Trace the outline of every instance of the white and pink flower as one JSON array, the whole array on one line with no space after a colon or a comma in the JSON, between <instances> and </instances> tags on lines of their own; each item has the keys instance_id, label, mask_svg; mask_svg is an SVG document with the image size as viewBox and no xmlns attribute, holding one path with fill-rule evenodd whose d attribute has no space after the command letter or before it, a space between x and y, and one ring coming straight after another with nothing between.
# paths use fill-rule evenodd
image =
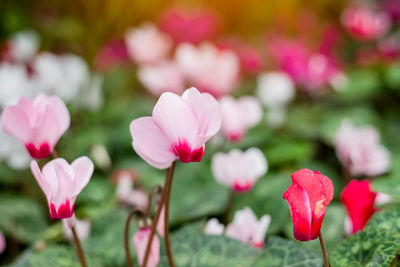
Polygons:
<instances>
[{"instance_id":1,"label":"white and pink flower","mask_svg":"<svg viewBox=\"0 0 400 267\"><path fill-rule=\"evenodd\" d=\"M151 227L147 227L149 228L141 228L134 234L132 242L137 254L139 264L142 265L144 260L147 244L149 242L151 231ZM147 264L148 267L156 267L160 259L160 243L159 239L156 234L153 238L152 243L150 249L149 258Z\"/></svg>"},{"instance_id":2,"label":"white and pink flower","mask_svg":"<svg viewBox=\"0 0 400 267\"><path fill-rule=\"evenodd\" d=\"M1 117L2 128L4 132L12 136L22 142L32 157L38 159L45 158L49 156L52 152L59 139L69 127L70 123L70 117L68 109L62 101L57 96L48 96L41 94L32 101L26 97L22 97L19 101L17 105L6 107Z\"/></svg>"},{"instance_id":3,"label":"white and pink flower","mask_svg":"<svg viewBox=\"0 0 400 267\"><path fill-rule=\"evenodd\" d=\"M334 142L337 155L339 159L346 168L348 168L351 174L357 176L361 175L372 176L383 174L389 170L390 164L390 154L388 150L379 143L380 139L379 134L375 128L369 126L359 127L355 127L351 121L345 120L342 123L335 136Z\"/></svg>"},{"instance_id":4,"label":"white and pink flower","mask_svg":"<svg viewBox=\"0 0 400 267\"><path fill-rule=\"evenodd\" d=\"M376 12L367 6L354 6L356 7L351 7L345 10L342 15L342 24L351 35L358 39L363 40L372 40L377 39L383 36L389 29L391 25L391 21L389 16L385 11Z\"/></svg>"},{"instance_id":5,"label":"white and pink flower","mask_svg":"<svg viewBox=\"0 0 400 267\"><path fill-rule=\"evenodd\" d=\"M153 166L160 169L168 168L174 161L178 159L182 162L197 162L201 161L205 150L205 143L219 131L222 116L219 104L210 94L205 93L201 93L195 88L190 88L184 92L182 96L177 95L169 92L163 93L156 104L153 110L152 116L138 118L131 122L130 126L130 130L133 140L133 147L138 154L148 163Z\"/></svg>"},{"instance_id":6,"label":"white and pink flower","mask_svg":"<svg viewBox=\"0 0 400 267\"><path fill-rule=\"evenodd\" d=\"M181 72L174 62L163 61L159 63L152 65L144 65L139 67L138 73L138 77L140 81L147 90L151 93L156 96L160 96L163 92L171 92L179 94L183 92L185 83L184 78Z\"/></svg>"},{"instance_id":7,"label":"white and pink flower","mask_svg":"<svg viewBox=\"0 0 400 267\"><path fill-rule=\"evenodd\" d=\"M172 42L169 36L160 31L156 26L150 23L146 23L138 27L139 28L132 29L126 32L125 37L126 46L128 54L135 63L142 64L152 64L156 63L165 58L168 54L172 46Z\"/></svg>"},{"instance_id":8,"label":"white and pink flower","mask_svg":"<svg viewBox=\"0 0 400 267\"><path fill-rule=\"evenodd\" d=\"M212 168L213 174L217 182L230 188L236 192L247 192L252 189L255 184L267 171L268 167L267 162L262 152L257 148L251 148L243 152L237 149L233 149L228 153L218 153L213 156L212 161Z\"/></svg>"},{"instance_id":9,"label":"white and pink flower","mask_svg":"<svg viewBox=\"0 0 400 267\"><path fill-rule=\"evenodd\" d=\"M240 63L238 58L235 53L227 49L220 50L211 43L203 43L198 46L186 43L182 43L177 48L175 57L176 62L182 73L183 73L189 84L192 84L202 92L207 92L216 97L220 97L229 94L234 89L237 84L240 72Z\"/></svg>"},{"instance_id":10,"label":"white and pink flower","mask_svg":"<svg viewBox=\"0 0 400 267\"><path fill-rule=\"evenodd\" d=\"M259 221L254 213L249 207L246 207L242 210L240 210L235 213L233 222L227 225L226 230L226 236L248 244L256 248L261 249L264 247L264 242L265 236L269 226L271 219L269 215L263 215Z\"/></svg>"},{"instance_id":11,"label":"white and pink flower","mask_svg":"<svg viewBox=\"0 0 400 267\"><path fill-rule=\"evenodd\" d=\"M36 161L31 161L31 170L35 178L47 199L50 212L50 217L53 219L62 219L71 217L73 214L75 201L78 195L88 183L93 173L94 166L91 160L86 157L81 157L69 164L64 158L58 158L49 162L43 167L41 171Z\"/></svg>"},{"instance_id":12,"label":"white and pink flower","mask_svg":"<svg viewBox=\"0 0 400 267\"><path fill-rule=\"evenodd\" d=\"M221 106L222 112L222 124L221 128L222 132L227 139L231 141L237 142L242 140L246 133L248 129L256 125L261 121L262 117L262 109L260 104L258 100L254 97L246 96L240 98L236 100L230 96L225 96L219 100Z\"/></svg>"}]
</instances>

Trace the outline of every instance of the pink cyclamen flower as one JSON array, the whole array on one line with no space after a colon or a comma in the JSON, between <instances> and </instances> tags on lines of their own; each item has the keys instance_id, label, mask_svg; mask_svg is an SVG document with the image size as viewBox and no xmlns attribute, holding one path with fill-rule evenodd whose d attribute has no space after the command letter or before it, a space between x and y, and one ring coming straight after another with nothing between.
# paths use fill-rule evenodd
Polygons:
<instances>
[{"instance_id":1,"label":"pink cyclamen flower","mask_svg":"<svg viewBox=\"0 0 400 267\"><path fill-rule=\"evenodd\" d=\"M226 236L251 245L256 248L262 249L264 245L264 241L266 233L268 229L271 219L269 215L263 215L259 221L254 213L249 207L246 207L242 210L240 210L235 213L233 222L227 225L226 230Z\"/></svg>"},{"instance_id":2,"label":"pink cyclamen flower","mask_svg":"<svg viewBox=\"0 0 400 267\"><path fill-rule=\"evenodd\" d=\"M357 181L359 180L351 180L347 185L342 192L340 198L342 202L345 207L347 212L350 219L347 222L351 234L353 234L360 230L362 230L372 216L376 211L374 205L377 194L371 190L371 186L368 180Z\"/></svg>"},{"instance_id":3,"label":"pink cyclamen flower","mask_svg":"<svg viewBox=\"0 0 400 267\"><path fill-rule=\"evenodd\" d=\"M149 228L141 228L134 234L132 242L137 254L138 261L140 265L142 265L144 260L147 244L149 242L151 231L151 227L147 227ZM160 259L160 243L159 239L157 235L155 235L152 241L152 243L150 249L149 257L147 265L149 267L156 267Z\"/></svg>"},{"instance_id":4,"label":"pink cyclamen flower","mask_svg":"<svg viewBox=\"0 0 400 267\"><path fill-rule=\"evenodd\" d=\"M319 235L326 209L333 197L334 191L333 185L330 179L322 174L318 171L313 172L311 169L302 169L292 173L292 184L284 193L283 198L288 201L293 224L293 232L296 239L300 241L307 241L316 239Z\"/></svg>"},{"instance_id":5,"label":"pink cyclamen flower","mask_svg":"<svg viewBox=\"0 0 400 267\"><path fill-rule=\"evenodd\" d=\"M237 149L233 149L228 153L218 153L213 156L212 161L212 169L215 179L221 184L229 187L236 192L247 192L251 190L258 179L262 177L266 172L268 167L267 162L262 152L257 148L251 148L244 152Z\"/></svg>"},{"instance_id":6,"label":"pink cyclamen flower","mask_svg":"<svg viewBox=\"0 0 400 267\"><path fill-rule=\"evenodd\" d=\"M358 39L363 40L373 40L378 38L384 35L389 29L391 25L391 20L387 13L383 12L374 12L370 7L364 6L360 6L358 7L351 7L345 10L342 15L342 24L351 35Z\"/></svg>"},{"instance_id":7,"label":"pink cyclamen flower","mask_svg":"<svg viewBox=\"0 0 400 267\"><path fill-rule=\"evenodd\" d=\"M179 8L174 7L165 11L162 16L159 24L162 31L166 32L177 43L187 42L196 44L202 41L213 39L217 33L219 28L219 21L216 15L208 10L201 9L197 10L188 10L185 8L177 7Z\"/></svg>"},{"instance_id":8,"label":"pink cyclamen flower","mask_svg":"<svg viewBox=\"0 0 400 267\"><path fill-rule=\"evenodd\" d=\"M393 60L397 60L400 56L400 34L394 34L382 40L378 43L378 50L380 54L381 55L386 59Z\"/></svg>"},{"instance_id":9,"label":"pink cyclamen flower","mask_svg":"<svg viewBox=\"0 0 400 267\"><path fill-rule=\"evenodd\" d=\"M222 112L222 124L221 129L224 135L228 140L236 142L241 141L248 129L256 125L261 121L262 117L262 109L260 104L258 100L254 97L246 96L240 98L236 100L230 96L225 96L219 100Z\"/></svg>"},{"instance_id":10,"label":"pink cyclamen flower","mask_svg":"<svg viewBox=\"0 0 400 267\"><path fill-rule=\"evenodd\" d=\"M96 70L103 71L122 63L128 62L128 54L126 44L123 38L112 40L108 42L102 47L100 49L97 53L94 61L94 65Z\"/></svg>"},{"instance_id":11,"label":"pink cyclamen flower","mask_svg":"<svg viewBox=\"0 0 400 267\"><path fill-rule=\"evenodd\" d=\"M63 224L63 233L66 238L71 241L75 240L74 239L73 234L71 228L74 227L78 236L78 237L81 241L86 240L90 233L91 226L91 222L88 220L79 220L75 218L75 215L71 216L73 217L67 218L62 220Z\"/></svg>"},{"instance_id":12,"label":"pink cyclamen flower","mask_svg":"<svg viewBox=\"0 0 400 267\"><path fill-rule=\"evenodd\" d=\"M47 199L50 212L50 217L53 219L62 219L70 217L73 215L75 201L78 195L88 183L92 175L94 168L92 161L86 157L81 157L69 164L65 159L59 158L53 160L49 162L43 167L41 171L36 161L31 161L31 170L35 178L45 195Z\"/></svg>"},{"instance_id":13,"label":"pink cyclamen flower","mask_svg":"<svg viewBox=\"0 0 400 267\"><path fill-rule=\"evenodd\" d=\"M344 120L335 135L334 143L337 155L342 164L347 168L348 168L351 174L357 176L361 175L374 176L379 175L388 171L390 166L390 154L388 150L379 143L380 139L379 134L375 128L367 126L356 128L351 121Z\"/></svg>"},{"instance_id":14,"label":"pink cyclamen flower","mask_svg":"<svg viewBox=\"0 0 400 267\"><path fill-rule=\"evenodd\" d=\"M168 36L162 32L154 25L150 23L146 23L137 28L129 30L125 35L125 40L128 54L136 63L141 64L153 64L165 58L169 52L172 46L172 42Z\"/></svg>"},{"instance_id":15,"label":"pink cyclamen flower","mask_svg":"<svg viewBox=\"0 0 400 267\"><path fill-rule=\"evenodd\" d=\"M196 47L196 46L184 42L177 47L175 58L178 66L179 67L189 83L194 85L202 92L207 92L216 97L219 97L230 93L235 87L239 78L240 68L239 60L235 53L226 49L220 50L211 43L203 43Z\"/></svg>"},{"instance_id":16,"label":"pink cyclamen flower","mask_svg":"<svg viewBox=\"0 0 400 267\"><path fill-rule=\"evenodd\" d=\"M159 96L163 93L168 91L175 93L179 93L183 92L185 83L184 78L181 72L177 66L172 62L163 61L157 64L140 66L138 72L138 76L139 80L147 90L155 96Z\"/></svg>"},{"instance_id":17,"label":"pink cyclamen flower","mask_svg":"<svg viewBox=\"0 0 400 267\"><path fill-rule=\"evenodd\" d=\"M221 111L218 102L209 94L205 93L201 93L195 88L189 88L180 96L169 92L163 93L156 104L153 110L152 116L144 117L132 121L130 125L130 130L133 140L133 147L137 154L141 156L146 162L155 167L161 169L169 167L174 161L178 159L182 162L201 162L205 149L205 143L218 132L221 124Z\"/></svg>"},{"instance_id":18,"label":"pink cyclamen flower","mask_svg":"<svg viewBox=\"0 0 400 267\"><path fill-rule=\"evenodd\" d=\"M38 159L46 158L52 153L55 146L59 139L69 127L70 123L70 117L68 109L62 101L57 96L48 96L41 94L35 98L33 102L28 97L22 97L16 106L9 106L4 109L1 119L3 131L17 139L24 144L26 148L32 157Z\"/></svg>"},{"instance_id":19,"label":"pink cyclamen flower","mask_svg":"<svg viewBox=\"0 0 400 267\"><path fill-rule=\"evenodd\" d=\"M2 232L0 230L0 255L3 253L6 247L6 241L4 236Z\"/></svg>"},{"instance_id":20,"label":"pink cyclamen flower","mask_svg":"<svg viewBox=\"0 0 400 267\"><path fill-rule=\"evenodd\" d=\"M204 233L207 235L222 235L224 231L224 225L220 223L219 222L216 218L209 219L204 229Z\"/></svg>"},{"instance_id":21,"label":"pink cyclamen flower","mask_svg":"<svg viewBox=\"0 0 400 267\"><path fill-rule=\"evenodd\" d=\"M132 179L128 176L124 176L124 174L121 174L122 177L118 178L116 192L118 198L122 203L126 204L140 208L144 210L147 209L148 205L148 197L145 191L140 189L133 189L133 183Z\"/></svg>"}]
</instances>

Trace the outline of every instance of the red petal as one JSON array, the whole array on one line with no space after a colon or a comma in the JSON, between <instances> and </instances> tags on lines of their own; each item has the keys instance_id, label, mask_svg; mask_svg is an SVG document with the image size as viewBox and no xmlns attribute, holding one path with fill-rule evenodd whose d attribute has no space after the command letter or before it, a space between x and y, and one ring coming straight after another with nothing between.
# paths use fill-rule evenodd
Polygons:
<instances>
[{"instance_id":1,"label":"red petal","mask_svg":"<svg viewBox=\"0 0 400 267\"><path fill-rule=\"evenodd\" d=\"M309 197L310 201L310 206L313 214L314 214L315 206L317 202L324 199L324 205L327 206L333 198L334 190L333 185L331 181L328 177L323 175L318 171L314 172L309 169L302 169L297 171L292 174L292 179L293 183L299 184L307 193ZM321 213L322 215L325 213Z\"/></svg>"},{"instance_id":2,"label":"red petal","mask_svg":"<svg viewBox=\"0 0 400 267\"><path fill-rule=\"evenodd\" d=\"M294 235L297 240L303 241L307 241L312 239L311 234L311 222L312 218L311 213L310 203L308 195L304 188L294 182L287 190L282 197L288 201L292 219L293 223L293 229Z\"/></svg>"},{"instance_id":3,"label":"red petal","mask_svg":"<svg viewBox=\"0 0 400 267\"><path fill-rule=\"evenodd\" d=\"M352 233L354 233L364 228L364 227L375 211L374 204L376 196L376 193L371 191L370 183L366 180L360 181L356 180L352 180L344 189L341 194L341 199L347 211L352 222Z\"/></svg>"}]
</instances>

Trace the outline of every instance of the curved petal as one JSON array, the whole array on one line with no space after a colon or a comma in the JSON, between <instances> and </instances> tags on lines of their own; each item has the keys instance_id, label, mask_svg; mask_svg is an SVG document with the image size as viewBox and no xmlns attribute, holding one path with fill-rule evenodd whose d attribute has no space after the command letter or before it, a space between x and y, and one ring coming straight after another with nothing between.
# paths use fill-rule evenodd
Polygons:
<instances>
[{"instance_id":1,"label":"curved petal","mask_svg":"<svg viewBox=\"0 0 400 267\"><path fill-rule=\"evenodd\" d=\"M55 113L58 119L61 135L69 128L70 124L70 115L68 109L64 103L59 97L55 96L51 96L48 100L48 104Z\"/></svg>"},{"instance_id":2,"label":"curved petal","mask_svg":"<svg viewBox=\"0 0 400 267\"><path fill-rule=\"evenodd\" d=\"M40 145L44 143L48 143L52 150L56 144L63 133L60 126L60 123L56 114L51 107L48 106L45 110L42 118L39 124L33 130L33 141L36 145Z\"/></svg>"},{"instance_id":3,"label":"curved petal","mask_svg":"<svg viewBox=\"0 0 400 267\"><path fill-rule=\"evenodd\" d=\"M245 123L247 127L252 127L256 125L261 122L262 116L262 110L261 105L257 99L255 97L245 96L246 97L242 97L238 100L239 106L240 104L241 113L245 118Z\"/></svg>"},{"instance_id":4,"label":"curved petal","mask_svg":"<svg viewBox=\"0 0 400 267\"><path fill-rule=\"evenodd\" d=\"M293 183L297 183L307 192L310 202L310 206L313 212L316 206L319 201L324 200L323 205L327 206L333 198L334 189L331 180L327 177L323 175L318 171L313 171L309 169L302 169L297 171L292 174L292 179Z\"/></svg>"},{"instance_id":5,"label":"curved petal","mask_svg":"<svg viewBox=\"0 0 400 267\"><path fill-rule=\"evenodd\" d=\"M48 183L43 177L39 167L36 161L34 160L32 160L30 166L32 173L34 176L36 180L46 197L48 199L51 197L52 189L50 185Z\"/></svg>"},{"instance_id":6,"label":"curved petal","mask_svg":"<svg viewBox=\"0 0 400 267\"><path fill-rule=\"evenodd\" d=\"M151 165L155 167L160 169L169 167L173 161L177 158L173 152L171 147L172 143L169 139L156 123L153 118L149 117L144 117L135 120L131 122L130 126L130 130L133 140L133 147L138 154Z\"/></svg>"},{"instance_id":7,"label":"curved petal","mask_svg":"<svg viewBox=\"0 0 400 267\"><path fill-rule=\"evenodd\" d=\"M88 183L92 176L94 169L94 164L88 157L84 156L77 159L72 162L71 166L74 172L73 181L74 187L74 191L72 195L77 196Z\"/></svg>"},{"instance_id":8,"label":"curved petal","mask_svg":"<svg viewBox=\"0 0 400 267\"><path fill-rule=\"evenodd\" d=\"M32 130L30 126L28 118L21 108L13 106L5 108L1 117L1 122L3 131L8 134L12 136L20 141L25 144L29 142L32 135Z\"/></svg>"},{"instance_id":9,"label":"curved petal","mask_svg":"<svg viewBox=\"0 0 400 267\"><path fill-rule=\"evenodd\" d=\"M223 153L220 152L213 155L211 166L213 175L214 175L215 180L223 185L231 187L233 182L231 175L229 175L231 172L227 163L227 156Z\"/></svg>"},{"instance_id":10,"label":"curved petal","mask_svg":"<svg viewBox=\"0 0 400 267\"><path fill-rule=\"evenodd\" d=\"M247 176L249 179L256 180L262 176L267 172L268 166L267 162L264 155L259 148L251 148L244 152L244 158L243 156L244 164L246 164Z\"/></svg>"},{"instance_id":11,"label":"curved petal","mask_svg":"<svg viewBox=\"0 0 400 267\"><path fill-rule=\"evenodd\" d=\"M312 215L310 205L310 201L306 190L299 185L294 182L286 191L282 197L287 200L289 204L290 211L293 223L293 229L294 237L298 240L302 241L306 241L311 240L311 231Z\"/></svg>"},{"instance_id":12,"label":"curved petal","mask_svg":"<svg viewBox=\"0 0 400 267\"><path fill-rule=\"evenodd\" d=\"M42 174L45 181L50 185L51 191L51 198L59 191L60 185L59 183L60 177L58 177L58 172L57 174L55 165L57 164L66 170L67 174L72 178L73 172L68 163L65 159L61 158L57 158L57 159L51 161L45 165L42 169Z\"/></svg>"},{"instance_id":13,"label":"curved petal","mask_svg":"<svg viewBox=\"0 0 400 267\"><path fill-rule=\"evenodd\" d=\"M59 185L57 191L53 194L51 202L55 205L56 208L60 207L60 205L64 204L69 202L70 206L72 206L73 207L76 196L74 196L74 186L73 177L70 172L70 168L65 168L65 165L60 161L55 161L53 165L54 166L54 170L57 176Z\"/></svg>"},{"instance_id":14,"label":"curved petal","mask_svg":"<svg viewBox=\"0 0 400 267\"><path fill-rule=\"evenodd\" d=\"M263 244L264 242L265 236L266 234L271 221L271 216L267 215L263 215L265 216L262 216L258 223L258 227L255 233L254 234L252 242L256 244Z\"/></svg>"},{"instance_id":15,"label":"curved petal","mask_svg":"<svg viewBox=\"0 0 400 267\"><path fill-rule=\"evenodd\" d=\"M188 142L192 147L192 149L202 145L194 144L199 128L199 122L190 106L179 95L168 92L162 94L154 108L153 111L152 117L156 123L169 139L173 143Z\"/></svg>"},{"instance_id":16,"label":"curved petal","mask_svg":"<svg viewBox=\"0 0 400 267\"><path fill-rule=\"evenodd\" d=\"M219 104L215 98L211 95L207 93L200 93L196 88L192 87L193 88L188 89L183 93L182 97L191 107L199 121L200 124L199 135L203 136L205 140L202 142L205 142L211 137L215 135L219 130L221 126L222 118L222 112Z\"/></svg>"}]
</instances>

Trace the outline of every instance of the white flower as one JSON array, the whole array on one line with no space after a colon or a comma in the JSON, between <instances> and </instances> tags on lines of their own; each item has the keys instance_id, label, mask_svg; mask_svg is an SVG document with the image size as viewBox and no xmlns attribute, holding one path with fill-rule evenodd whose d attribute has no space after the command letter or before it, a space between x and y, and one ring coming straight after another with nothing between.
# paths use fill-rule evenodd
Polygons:
<instances>
[{"instance_id":1,"label":"white flower","mask_svg":"<svg viewBox=\"0 0 400 267\"><path fill-rule=\"evenodd\" d=\"M211 218L207 223L204 229L204 233L208 235L222 235L224 231L224 225L220 223L219 222L216 218Z\"/></svg>"},{"instance_id":2,"label":"white flower","mask_svg":"<svg viewBox=\"0 0 400 267\"><path fill-rule=\"evenodd\" d=\"M127 31L125 35L125 43L126 41L128 55L138 64L153 64L165 58L171 49L172 43L169 36L160 31L154 24L149 23L145 23L137 28Z\"/></svg>"},{"instance_id":3,"label":"white flower","mask_svg":"<svg viewBox=\"0 0 400 267\"><path fill-rule=\"evenodd\" d=\"M34 31L28 30L23 31L19 32L12 36L10 40L11 50L11 54L12 58L19 62L26 62L32 59L37 52L39 48L39 42L40 44L39 36Z\"/></svg>"},{"instance_id":4,"label":"white flower","mask_svg":"<svg viewBox=\"0 0 400 267\"><path fill-rule=\"evenodd\" d=\"M263 215L259 221L253 212L249 207L246 207L242 210L238 211L235 213L233 222L228 225L226 229L226 236L251 245L257 248L263 248L265 236L270 223L271 219L269 215Z\"/></svg>"},{"instance_id":5,"label":"white flower","mask_svg":"<svg viewBox=\"0 0 400 267\"><path fill-rule=\"evenodd\" d=\"M344 120L335 135L334 143L337 155L342 164L349 169L352 175L358 176L361 175L374 176L382 174L388 171L390 166L390 153L385 147L380 144L380 139L379 134L375 128L369 126L359 127L354 126L351 121Z\"/></svg>"},{"instance_id":6,"label":"white flower","mask_svg":"<svg viewBox=\"0 0 400 267\"><path fill-rule=\"evenodd\" d=\"M261 121L262 115L262 109L260 104L256 98L249 96L245 96L240 98L236 100L230 96L226 96L221 98L219 102L222 112L222 124L221 129L226 138L231 141L241 141L248 129L256 125Z\"/></svg>"},{"instance_id":7,"label":"white flower","mask_svg":"<svg viewBox=\"0 0 400 267\"><path fill-rule=\"evenodd\" d=\"M263 73L259 75L258 80L257 90L257 94L261 101L264 105L270 108L286 106L293 99L295 95L295 87L294 83L290 77L286 74L282 72L271 72L269 73Z\"/></svg>"},{"instance_id":8,"label":"white flower","mask_svg":"<svg viewBox=\"0 0 400 267\"><path fill-rule=\"evenodd\" d=\"M263 176L266 172L268 167L267 162L262 152L257 148L251 148L244 152L237 149L233 149L228 153L218 153L213 156L212 161L212 170L215 178L219 183L228 187L237 192L246 192L252 189L257 180Z\"/></svg>"},{"instance_id":9,"label":"white flower","mask_svg":"<svg viewBox=\"0 0 400 267\"><path fill-rule=\"evenodd\" d=\"M229 50L220 50L211 43L202 43L197 47L192 44L182 43L177 48L175 58L177 64L189 83L197 88L201 91L210 93L216 97L219 97L230 93L236 86L240 70L240 63L238 58L235 53Z\"/></svg>"}]
</instances>

